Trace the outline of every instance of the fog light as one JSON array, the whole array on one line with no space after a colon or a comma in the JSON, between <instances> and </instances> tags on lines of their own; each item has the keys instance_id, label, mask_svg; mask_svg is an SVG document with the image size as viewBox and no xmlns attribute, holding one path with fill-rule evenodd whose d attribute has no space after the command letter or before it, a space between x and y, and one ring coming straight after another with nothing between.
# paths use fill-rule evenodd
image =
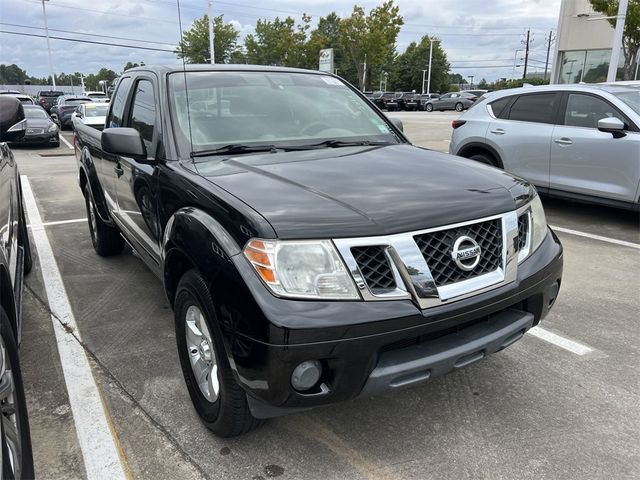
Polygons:
<instances>
[{"instance_id":1,"label":"fog light","mask_svg":"<svg viewBox=\"0 0 640 480\"><path fill-rule=\"evenodd\" d=\"M558 295L560 286L558 281L556 281L550 288L548 294L549 298L548 302L548 306L549 310L552 307L556 300Z\"/></svg>"},{"instance_id":2,"label":"fog light","mask_svg":"<svg viewBox=\"0 0 640 480\"><path fill-rule=\"evenodd\" d=\"M322 371L322 366L320 362L316 360L311 361L305 361L298 365L294 370L291 377L291 383L294 389L298 391L305 391L310 389L316 385L320 378Z\"/></svg>"}]
</instances>

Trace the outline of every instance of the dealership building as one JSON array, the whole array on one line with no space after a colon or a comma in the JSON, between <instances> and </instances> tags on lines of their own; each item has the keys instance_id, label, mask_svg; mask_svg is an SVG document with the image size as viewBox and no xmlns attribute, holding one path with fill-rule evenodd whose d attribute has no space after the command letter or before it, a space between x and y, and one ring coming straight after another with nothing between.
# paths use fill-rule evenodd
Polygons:
<instances>
[{"instance_id":1,"label":"dealership building","mask_svg":"<svg viewBox=\"0 0 640 480\"><path fill-rule=\"evenodd\" d=\"M597 19L605 15L593 10L588 0L562 0L558 24L554 60L551 79L551 83L576 83L580 82L593 83L606 81L609 66L614 35L614 29L607 20ZM620 78L622 74L621 69L624 63L624 57L621 51L618 74ZM637 71L634 65L633 72Z\"/></svg>"}]
</instances>

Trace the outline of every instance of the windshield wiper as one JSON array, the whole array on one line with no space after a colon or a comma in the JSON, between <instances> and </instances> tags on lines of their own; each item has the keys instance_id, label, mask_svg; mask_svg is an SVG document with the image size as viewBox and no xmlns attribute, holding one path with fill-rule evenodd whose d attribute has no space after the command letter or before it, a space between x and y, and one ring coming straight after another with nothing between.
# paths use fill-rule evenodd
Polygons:
<instances>
[{"instance_id":1,"label":"windshield wiper","mask_svg":"<svg viewBox=\"0 0 640 480\"><path fill-rule=\"evenodd\" d=\"M191 157L197 157L221 155L234 154L256 153L263 152L270 152L274 153L279 149L274 145L255 145L233 144L229 144L222 147L211 149L191 152Z\"/></svg>"},{"instance_id":2,"label":"windshield wiper","mask_svg":"<svg viewBox=\"0 0 640 480\"><path fill-rule=\"evenodd\" d=\"M308 150L326 148L336 148L358 146L376 146L391 145L391 142L385 141L373 141L365 140L353 141L331 140L327 140L319 143L296 146L285 146L280 148L287 150Z\"/></svg>"}]
</instances>

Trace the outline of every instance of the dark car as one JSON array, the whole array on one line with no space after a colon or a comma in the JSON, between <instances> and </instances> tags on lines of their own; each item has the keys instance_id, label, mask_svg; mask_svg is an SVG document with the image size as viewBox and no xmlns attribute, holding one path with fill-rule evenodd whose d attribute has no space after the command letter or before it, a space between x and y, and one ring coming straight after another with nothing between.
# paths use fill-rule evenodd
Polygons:
<instances>
[{"instance_id":1,"label":"dark car","mask_svg":"<svg viewBox=\"0 0 640 480\"><path fill-rule=\"evenodd\" d=\"M12 153L5 142L19 140L24 133L26 126L24 118L23 108L18 100L9 96L0 95L0 158L0 230L0 403L1 407L0 426L0 470L2 479L33 479L34 474L28 415L20 366L19 353L22 331L22 305L23 277L32 269L32 259L22 199L22 193L18 168Z\"/></svg>"},{"instance_id":2,"label":"dark car","mask_svg":"<svg viewBox=\"0 0 640 480\"><path fill-rule=\"evenodd\" d=\"M72 114L80 104L94 101L90 97L73 95L63 95L58 97L55 105L51 109L51 117L58 125L61 130L72 126Z\"/></svg>"},{"instance_id":3,"label":"dark car","mask_svg":"<svg viewBox=\"0 0 640 480\"><path fill-rule=\"evenodd\" d=\"M393 96L386 101L386 109L389 111L396 111L405 110L405 92L395 92Z\"/></svg>"},{"instance_id":4,"label":"dark car","mask_svg":"<svg viewBox=\"0 0 640 480\"><path fill-rule=\"evenodd\" d=\"M434 110L440 111L449 110L454 110L460 112L469 108L475 101L477 97L471 94L456 92L451 92L440 96L436 99L430 99L425 104L425 110L430 112Z\"/></svg>"},{"instance_id":5,"label":"dark car","mask_svg":"<svg viewBox=\"0 0 640 480\"><path fill-rule=\"evenodd\" d=\"M48 90L42 90L37 93L37 103L49 113L56 102L58 97L64 95L64 92L60 91Z\"/></svg>"},{"instance_id":6,"label":"dark car","mask_svg":"<svg viewBox=\"0 0 640 480\"><path fill-rule=\"evenodd\" d=\"M420 101L420 94L413 92L407 92L409 93L404 93L402 98L403 100L403 110L412 111L416 111L419 109Z\"/></svg>"},{"instance_id":7,"label":"dark car","mask_svg":"<svg viewBox=\"0 0 640 480\"><path fill-rule=\"evenodd\" d=\"M392 100L395 95L395 92L374 92L374 103L382 110L387 109L387 103Z\"/></svg>"},{"instance_id":8,"label":"dark car","mask_svg":"<svg viewBox=\"0 0 640 480\"><path fill-rule=\"evenodd\" d=\"M26 130L25 134L21 139L13 143L22 144L30 144L49 145L55 147L60 146L59 129L56 123L54 122L43 108L35 105L23 105L26 121Z\"/></svg>"},{"instance_id":9,"label":"dark car","mask_svg":"<svg viewBox=\"0 0 640 480\"><path fill-rule=\"evenodd\" d=\"M473 363L512 344L547 315L559 291L563 261L561 244L547 225L541 202L532 185L501 170L411 145L400 129L349 84L326 72L248 65L187 65L183 67L140 67L125 71L116 87L103 132L76 122L76 154L79 184L85 199L90 239L99 256L120 254L127 242L162 282L174 315L178 354L189 395L204 424L219 436L237 436L259 425L262 419L417 384Z\"/></svg>"}]
</instances>

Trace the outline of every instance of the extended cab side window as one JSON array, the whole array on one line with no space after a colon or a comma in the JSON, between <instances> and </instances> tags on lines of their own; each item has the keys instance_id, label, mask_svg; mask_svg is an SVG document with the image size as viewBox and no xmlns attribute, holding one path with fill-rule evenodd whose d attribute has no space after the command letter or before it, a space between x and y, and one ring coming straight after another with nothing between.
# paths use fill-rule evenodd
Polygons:
<instances>
[{"instance_id":1,"label":"extended cab side window","mask_svg":"<svg viewBox=\"0 0 640 480\"><path fill-rule=\"evenodd\" d=\"M509 120L515 120L539 123L543 123L554 124L554 110L557 97L555 93L541 93L539 94L529 94L518 97L511 107L509 114Z\"/></svg>"},{"instance_id":2,"label":"extended cab side window","mask_svg":"<svg viewBox=\"0 0 640 480\"><path fill-rule=\"evenodd\" d=\"M154 156L153 140L156 118L156 111L153 84L148 80L141 79L136 84L132 104L128 126L139 131L144 142L149 156Z\"/></svg>"},{"instance_id":3,"label":"extended cab side window","mask_svg":"<svg viewBox=\"0 0 640 480\"><path fill-rule=\"evenodd\" d=\"M124 122L122 122L131 78L129 77L123 77L118 85L111 102L111 107L107 124L109 128L118 127L122 127Z\"/></svg>"},{"instance_id":4,"label":"extended cab side window","mask_svg":"<svg viewBox=\"0 0 640 480\"><path fill-rule=\"evenodd\" d=\"M600 119L611 117L615 117L619 119L624 123L624 119L614 107L603 99L591 95L573 93L569 94L563 123L567 126L571 126L591 128L597 128L597 124Z\"/></svg>"}]
</instances>

